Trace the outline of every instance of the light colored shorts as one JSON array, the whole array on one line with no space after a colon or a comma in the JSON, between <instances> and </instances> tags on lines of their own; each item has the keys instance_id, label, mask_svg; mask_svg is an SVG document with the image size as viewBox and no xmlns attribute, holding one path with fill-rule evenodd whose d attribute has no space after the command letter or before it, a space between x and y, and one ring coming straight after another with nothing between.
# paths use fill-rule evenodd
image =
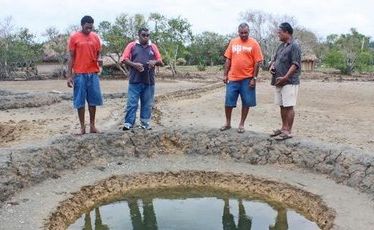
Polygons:
<instances>
[{"instance_id":1,"label":"light colored shorts","mask_svg":"<svg viewBox=\"0 0 374 230\"><path fill-rule=\"evenodd\" d=\"M285 107L289 107L296 106L297 99L298 93L299 85L293 85L289 84L282 87L275 87L274 101L276 105L282 106Z\"/></svg>"}]
</instances>

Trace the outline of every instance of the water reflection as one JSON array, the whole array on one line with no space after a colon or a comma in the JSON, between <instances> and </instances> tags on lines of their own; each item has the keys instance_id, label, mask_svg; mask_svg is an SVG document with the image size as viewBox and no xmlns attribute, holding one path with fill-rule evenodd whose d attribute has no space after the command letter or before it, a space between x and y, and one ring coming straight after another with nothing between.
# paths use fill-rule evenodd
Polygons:
<instances>
[{"instance_id":1,"label":"water reflection","mask_svg":"<svg viewBox=\"0 0 374 230\"><path fill-rule=\"evenodd\" d=\"M296 213L287 217L288 210L278 205L273 205L258 201L254 201L243 199L238 199L226 197L182 198L173 197L168 199L162 198L148 197L142 198L136 197L132 197L116 203L96 208L90 213L86 213L74 224L69 229L97 230L120 229L146 230L169 229L208 229L239 230L262 229L276 230L297 229L319 229L317 225ZM291 217L291 223L287 220ZM94 218L94 226L91 225ZM268 217L261 217L266 214Z\"/></svg>"},{"instance_id":2,"label":"water reflection","mask_svg":"<svg viewBox=\"0 0 374 230\"><path fill-rule=\"evenodd\" d=\"M101 216L99 208L95 208L95 228L92 228L91 217L90 213L86 213L84 219L84 225L83 230L109 230L110 228L102 223Z\"/></svg>"},{"instance_id":3,"label":"water reflection","mask_svg":"<svg viewBox=\"0 0 374 230\"><path fill-rule=\"evenodd\" d=\"M129 199L131 200L128 200L128 207L129 205L131 219L133 230L157 230L157 224L156 217L153 205L153 201L148 199L144 199L142 200L143 206L143 220L139 208L137 200L133 199Z\"/></svg>"},{"instance_id":4,"label":"water reflection","mask_svg":"<svg viewBox=\"0 0 374 230\"><path fill-rule=\"evenodd\" d=\"M252 222L251 218L246 215L244 207L241 198L239 201L239 209L238 226L236 226L234 219L234 215L230 214L229 199L225 198L227 199L224 199L224 208L223 212L222 219L223 230L246 230L251 229Z\"/></svg>"}]
</instances>

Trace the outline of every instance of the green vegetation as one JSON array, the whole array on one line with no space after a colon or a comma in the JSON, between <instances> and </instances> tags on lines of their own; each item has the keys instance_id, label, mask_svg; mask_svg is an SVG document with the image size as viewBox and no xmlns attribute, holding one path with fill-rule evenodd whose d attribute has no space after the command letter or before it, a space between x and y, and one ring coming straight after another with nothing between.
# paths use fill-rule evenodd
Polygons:
<instances>
[{"instance_id":1,"label":"green vegetation","mask_svg":"<svg viewBox=\"0 0 374 230\"><path fill-rule=\"evenodd\" d=\"M120 57L126 44L135 39L139 28L144 27L149 28L152 34L151 40L158 45L164 61L173 77L187 65L194 65L198 71L204 71L210 66L222 66L224 62L223 54L230 40L236 33L223 35L207 31L197 34L192 33L191 25L186 18L179 17L167 17L159 13L152 13L147 16L140 14L131 15L127 14L122 14L115 18L114 22L104 21L95 23L97 30L103 41L103 54L112 60L116 68L126 75L128 70L120 62ZM277 35L277 27L282 21L287 21L294 25L294 36L300 44L304 55L311 55L317 57L319 66L326 68L334 68L345 74L350 74L354 72L374 72L374 44L370 37L364 35L353 29L347 34L332 34L322 41L313 32L297 25L295 18L284 16L276 16L259 11L247 11L240 14L240 19L247 22L250 27L251 34L260 44L265 57L264 68L271 59L279 43ZM48 28L44 34L46 41L37 43L36 36L26 28L15 29L10 17L0 20L0 79L13 79L18 71L25 71L29 74L38 74L35 70L35 64L42 61L58 62L61 66L61 71L57 74L62 75L68 56L66 41L71 32L79 30L79 26L72 26L63 33L54 28ZM108 70L103 72L112 72Z\"/></svg>"},{"instance_id":2,"label":"green vegetation","mask_svg":"<svg viewBox=\"0 0 374 230\"><path fill-rule=\"evenodd\" d=\"M366 72L373 71L374 59L374 50L372 46L372 42L370 45L370 38L358 32L354 29L351 29L351 33L338 35L334 34L327 37L327 41L325 42L326 50L323 57L323 62L329 67L335 68L339 70L344 74L351 74L355 71L362 72Z\"/></svg>"}]
</instances>

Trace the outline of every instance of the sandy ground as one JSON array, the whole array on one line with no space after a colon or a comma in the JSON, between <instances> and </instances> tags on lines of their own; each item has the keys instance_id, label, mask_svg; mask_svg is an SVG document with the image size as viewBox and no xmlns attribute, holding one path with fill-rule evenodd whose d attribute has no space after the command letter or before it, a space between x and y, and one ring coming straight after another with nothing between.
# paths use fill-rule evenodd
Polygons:
<instances>
[{"instance_id":1,"label":"sandy ground","mask_svg":"<svg viewBox=\"0 0 374 230\"><path fill-rule=\"evenodd\" d=\"M72 106L72 102L68 100L63 100L62 102L46 106L31 108L25 108L4 110L0 110L0 147L11 147L32 145L45 143L52 137L63 135L76 133L79 128L79 124L76 111ZM66 81L62 80L47 80L45 81L18 81L2 82L0 86L1 90L10 90L14 92L30 92L34 93L45 92L72 92L72 89L66 87ZM125 98L118 98L116 99L104 99L104 106L98 107L97 114L97 126L100 131L105 131L115 128L120 128L118 125L123 117L123 107L125 103ZM156 95L161 95L176 91L199 87L205 84L185 81L162 81L157 86L156 91ZM119 80L110 80L106 81L102 81L101 86L103 93L120 93L127 92L128 82ZM88 111L86 111L86 124L89 120Z\"/></svg>"},{"instance_id":2,"label":"sandy ground","mask_svg":"<svg viewBox=\"0 0 374 230\"><path fill-rule=\"evenodd\" d=\"M298 104L296 108L296 116L294 126L294 135L304 138L347 145L369 151L374 150L374 99L374 82L323 82L319 80L303 81L300 87ZM42 142L54 136L69 133L75 133L79 126L76 111L72 108L71 101L65 101L47 106L4 110L0 110L0 147L13 147L19 145L35 144L35 140ZM220 88L177 100L167 100L155 105L162 111L161 126L187 126L192 128L196 126L205 126L211 128L222 126L225 120L223 107L225 88ZM269 133L280 126L279 109L273 103L273 89L266 80L257 84L257 106L250 110L245 129L259 132ZM106 99L104 106L98 108L97 118L98 128L102 131L120 128L120 123L123 116L123 107L126 99L119 98L115 99ZM49 92L53 91L66 92L71 92L71 89L67 88L64 81L50 80L46 81L14 82L1 82L0 89L21 92ZM156 94L163 95L173 92L201 87L205 83L189 81L161 81L157 83ZM123 80L108 80L102 82L102 92L107 93L127 92L127 82ZM240 109L240 101L237 108L233 112L232 126L236 127L239 121Z\"/></svg>"},{"instance_id":3,"label":"sandy ground","mask_svg":"<svg viewBox=\"0 0 374 230\"><path fill-rule=\"evenodd\" d=\"M348 145L358 148L370 151L374 150L374 136L372 135L374 131L374 84L369 82L341 82L304 81L300 87L298 104L295 109L296 113L293 134L303 138ZM205 94L198 98L189 99L172 103L168 102L164 103L159 106L163 112L162 123L167 126L188 126L192 128L196 126L219 127L223 125L225 121L224 112L224 99L225 89L222 88ZM273 104L273 88L266 82L260 82L257 86L257 106L250 110L245 129L257 132L270 133L273 129L280 128L281 123L280 119L279 108ZM233 110L232 126L236 128L240 120L241 103L239 101L237 109Z\"/></svg>"}]
</instances>

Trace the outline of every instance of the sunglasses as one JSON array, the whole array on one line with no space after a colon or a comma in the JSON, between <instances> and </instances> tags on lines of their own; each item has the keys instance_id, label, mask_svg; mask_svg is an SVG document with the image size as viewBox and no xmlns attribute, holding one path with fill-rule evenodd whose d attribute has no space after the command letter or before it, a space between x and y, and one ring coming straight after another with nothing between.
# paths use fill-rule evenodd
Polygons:
<instances>
[{"instance_id":1,"label":"sunglasses","mask_svg":"<svg viewBox=\"0 0 374 230\"><path fill-rule=\"evenodd\" d=\"M141 34L142 37L149 37L151 35L149 34Z\"/></svg>"}]
</instances>

